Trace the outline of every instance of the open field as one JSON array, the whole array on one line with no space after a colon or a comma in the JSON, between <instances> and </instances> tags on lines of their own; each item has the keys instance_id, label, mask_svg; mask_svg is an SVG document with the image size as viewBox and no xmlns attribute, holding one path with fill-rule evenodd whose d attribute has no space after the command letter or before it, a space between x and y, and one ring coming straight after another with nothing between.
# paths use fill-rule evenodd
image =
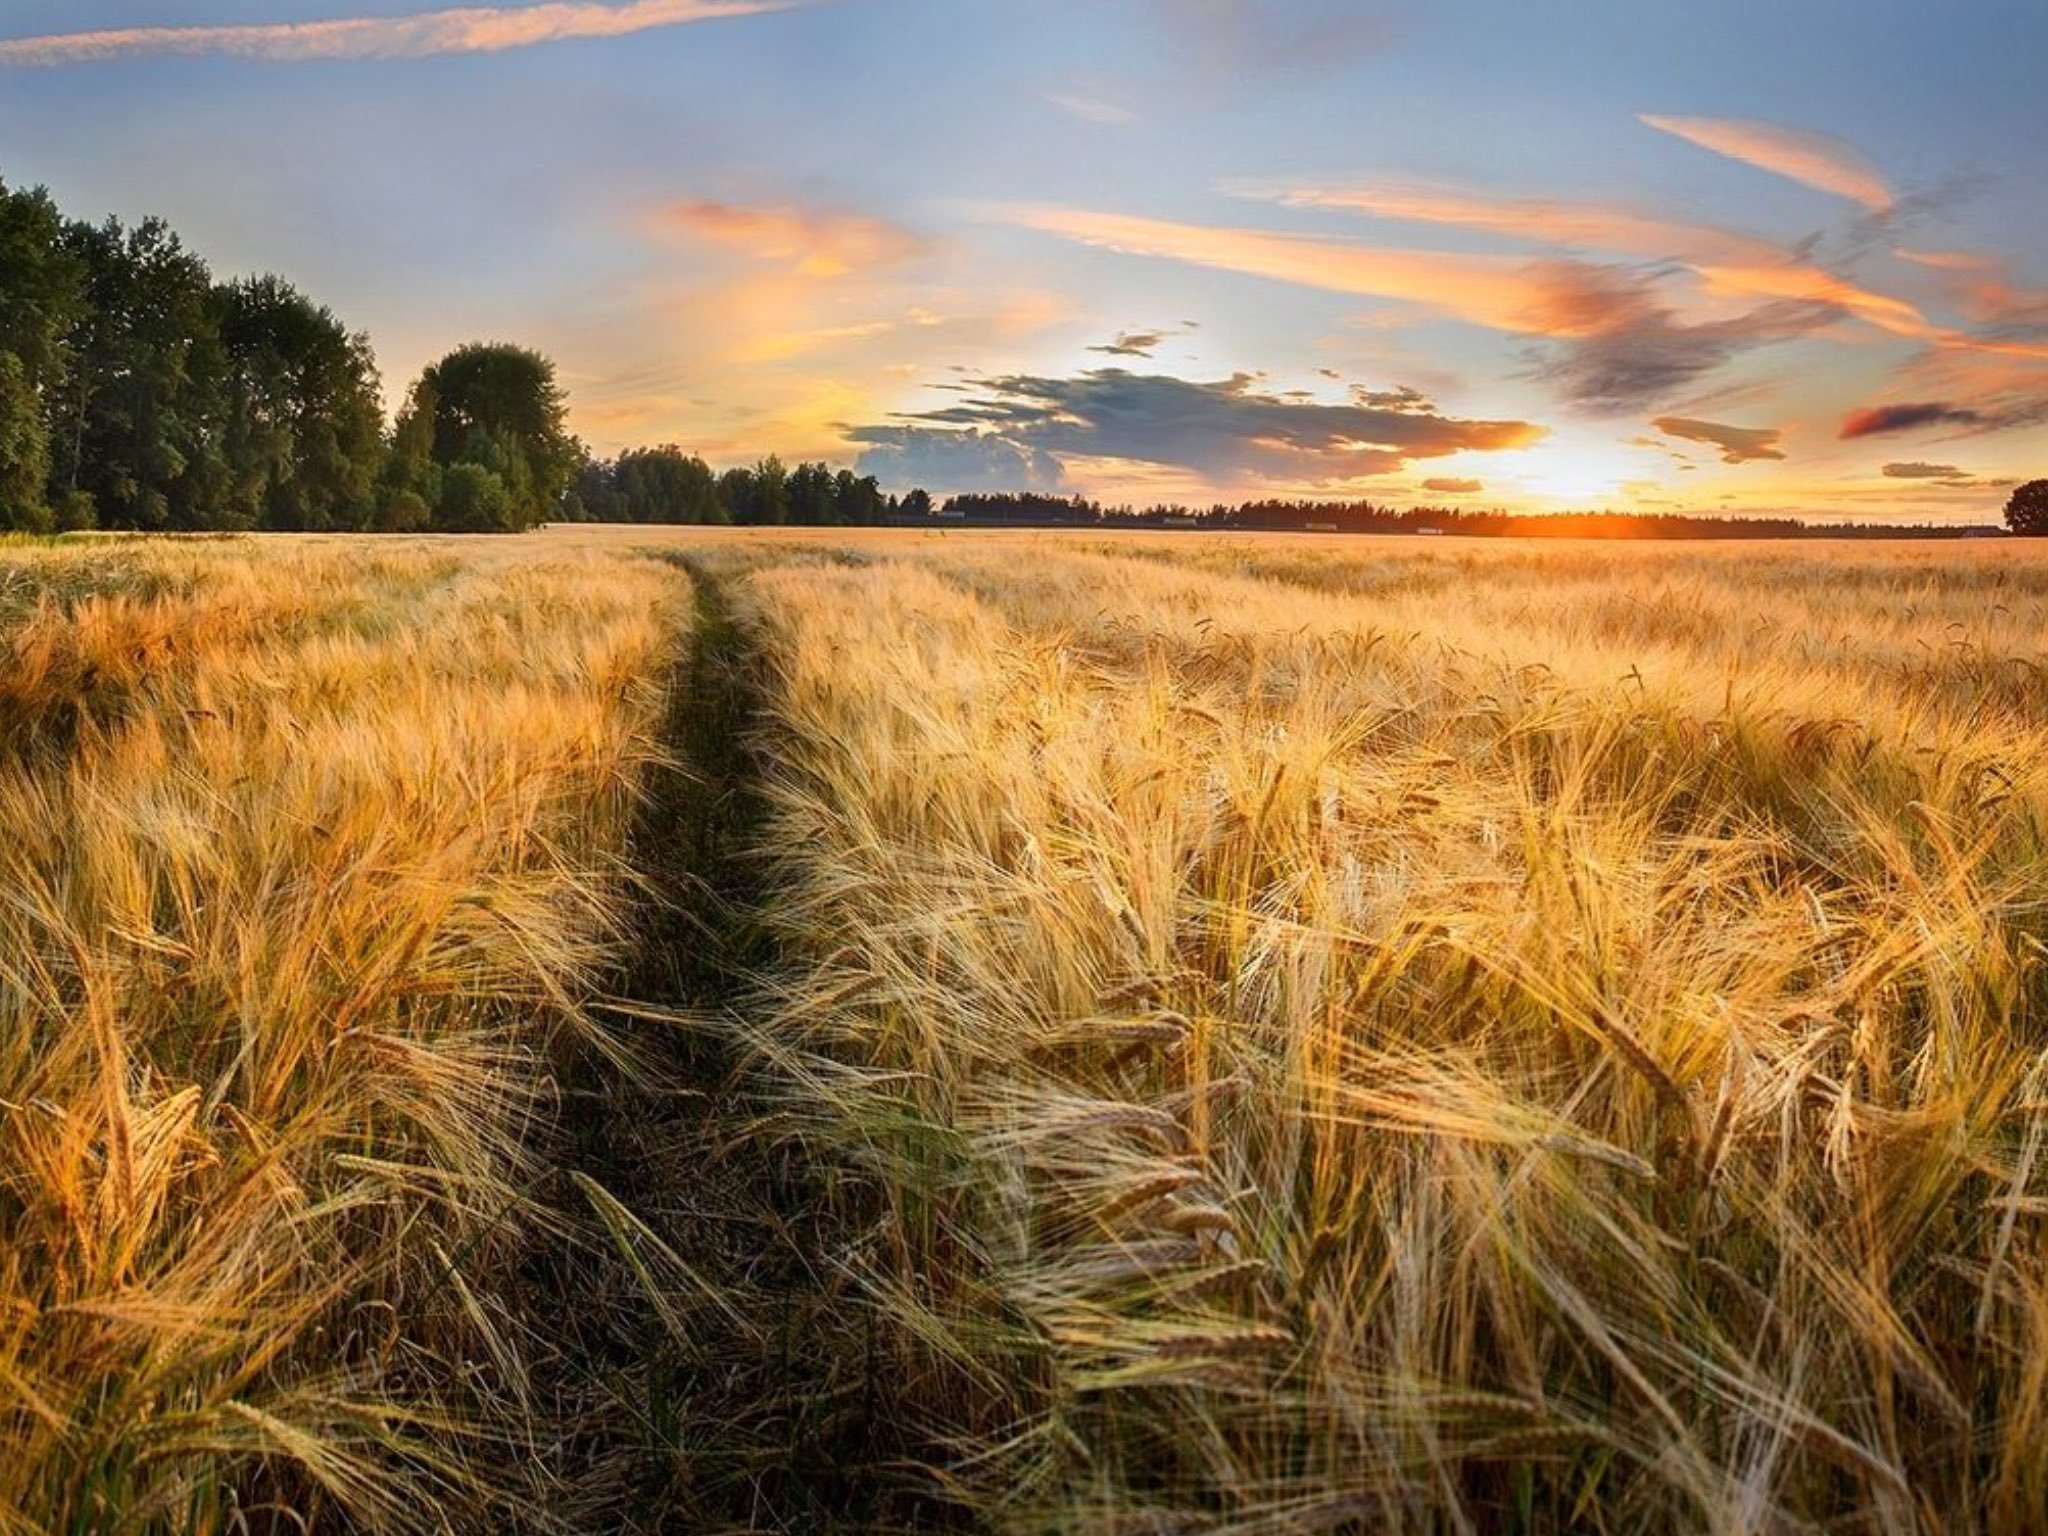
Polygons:
<instances>
[{"instance_id":1,"label":"open field","mask_svg":"<svg viewBox=\"0 0 2048 1536\"><path fill-rule=\"evenodd\" d=\"M540 1528L1102 1531L2036 1529L2048 1522L2048 982L2048 559L2027 545L1686 546L612 529L495 540L0 544L0 1529L232 1529L239 1508L394 1531L522 1516Z\"/></svg>"}]
</instances>

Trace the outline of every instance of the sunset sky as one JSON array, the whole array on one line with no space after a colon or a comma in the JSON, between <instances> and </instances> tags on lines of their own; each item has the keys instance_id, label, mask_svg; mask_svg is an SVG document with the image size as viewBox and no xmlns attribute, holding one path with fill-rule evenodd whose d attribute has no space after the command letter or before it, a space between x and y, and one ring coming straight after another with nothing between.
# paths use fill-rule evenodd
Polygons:
<instances>
[{"instance_id":1,"label":"sunset sky","mask_svg":"<svg viewBox=\"0 0 2048 1536\"><path fill-rule=\"evenodd\" d=\"M588 0L437 12L420 0L0 0L0 177L48 187L74 216L163 214L222 274L277 270L373 336L392 396L435 354L470 338L528 341L558 359L579 431L598 450L675 440L721 466L770 453L857 463L895 489L1041 488L1138 501L1313 495L1548 510L1592 506L1993 521L2011 480L2048 474L2048 8L2038 0L1719 0L1706 4L1445 0L1381 6L1328 0Z\"/></svg>"}]
</instances>

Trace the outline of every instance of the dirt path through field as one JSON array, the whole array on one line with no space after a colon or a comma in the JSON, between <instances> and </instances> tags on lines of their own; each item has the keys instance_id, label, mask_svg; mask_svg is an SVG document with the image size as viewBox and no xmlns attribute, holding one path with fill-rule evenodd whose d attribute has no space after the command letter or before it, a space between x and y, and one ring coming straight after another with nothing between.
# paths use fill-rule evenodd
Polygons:
<instances>
[{"instance_id":1,"label":"dirt path through field","mask_svg":"<svg viewBox=\"0 0 2048 1536\"><path fill-rule=\"evenodd\" d=\"M552 1359L549 1419L571 1428L552 1449L559 1501L545 1519L574 1530L904 1530L928 1528L927 1515L890 1492L907 1448L876 1400L879 1388L839 1256L855 1238L825 1217L819 1173L774 1136L772 1105L737 1044L731 1022L746 1011L751 978L772 959L755 917L766 897L753 853L763 812L754 790L755 657L730 610L725 576L690 561L698 613L691 655L677 665L665 733L674 759L657 777L634 835L633 858L649 885L639 911L633 963L621 989L619 1028L633 1050L627 1062L588 1052L565 1085L564 1209L584 1228L584 1242L557 1247L533 1276L543 1347Z\"/></svg>"}]
</instances>

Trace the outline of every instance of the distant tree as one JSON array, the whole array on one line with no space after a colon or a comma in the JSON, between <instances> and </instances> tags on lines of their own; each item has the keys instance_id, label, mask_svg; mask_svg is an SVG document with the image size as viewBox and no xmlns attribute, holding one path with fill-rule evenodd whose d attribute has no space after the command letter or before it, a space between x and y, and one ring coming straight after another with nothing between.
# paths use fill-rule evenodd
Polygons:
<instances>
[{"instance_id":1,"label":"distant tree","mask_svg":"<svg viewBox=\"0 0 2048 1536\"><path fill-rule=\"evenodd\" d=\"M901 503L901 512L906 516L918 518L929 518L933 511L933 500L929 493L922 488L915 488L904 496Z\"/></svg>"},{"instance_id":2,"label":"distant tree","mask_svg":"<svg viewBox=\"0 0 2048 1536\"><path fill-rule=\"evenodd\" d=\"M790 519L789 476L779 458L772 455L756 464L752 473L752 517L747 520L759 525L774 526L787 523Z\"/></svg>"},{"instance_id":3,"label":"distant tree","mask_svg":"<svg viewBox=\"0 0 2048 1536\"><path fill-rule=\"evenodd\" d=\"M524 528L555 514L585 455L566 427L566 405L552 361L535 351L503 344L476 344L459 348L428 368L413 387L395 435L394 454L406 460L396 473L430 480L429 463L450 477L453 466L473 465L497 478L509 527ZM452 525L474 514L468 500L460 511L448 505L455 486L445 478L438 499L441 521ZM474 499L479 484L467 476L460 495ZM426 491L408 480L405 488Z\"/></svg>"},{"instance_id":4,"label":"distant tree","mask_svg":"<svg viewBox=\"0 0 2048 1536\"><path fill-rule=\"evenodd\" d=\"M871 476L859 477L849 470L840 470L835 479L835 521L841 526L872 527L882 523L886 504L876 479Z\"/></svg>"},{"instance_id":5,"label":"distant tree","mask_svg":"<svg viewBox=\"0 0 2048 1536\"><path fill-rule=\"evenodd\" d=\"M789 523L805 526L824 526L837 522L837 501L833 471L825 464L801 463L787 475L786 488Z\"/></svg>"},{"instance_id":6,"label":"distant tree","mask_svg":"<svg viewBox=\"0 0 2048 1536\"><path fill-rule=\"evenodd\" d=\"M624 453L610 468L610 491L617 519L641 523L696 524L729 521L713 472L702 459L671 444Z\"/></svg>"},{"instance_id":7,"label":"distant tree","mask_svg":"<svg viewBox=\"0 0 2048 1536\"><path fill-rule=\"evenodd\" d=\"M744 525L756 523L758 519L755 514L755 476L752 470L740 466L726 471L718 477L717 485L719 501L726 514L728 521Z\"/></svg>"},{"instance_id":8,"label":"distant tree","mask_svg":"<svg viewBox=\"0 0 2048 1536\"><path fill-rule=\"evenodd\" d=\"M2015 534L2031 536L2048 535L2048 479L2037 479L2020 485L2012 494L2005 508L2005 518L2008 528Z\"/></svg>"}]
</instances>

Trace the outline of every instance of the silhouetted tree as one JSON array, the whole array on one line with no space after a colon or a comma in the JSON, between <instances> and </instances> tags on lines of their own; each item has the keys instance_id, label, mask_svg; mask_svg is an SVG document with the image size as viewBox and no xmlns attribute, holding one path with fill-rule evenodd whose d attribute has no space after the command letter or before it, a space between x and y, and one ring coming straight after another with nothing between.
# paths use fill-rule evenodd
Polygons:
<instances>
[{"instance_id":1,"label":"silhouetted tree","mask_svg":"<svg viewBox=\"0 0 2048 1536\"><path fill-rule=\"evenodd\" d=\"M2048 535L2048 479L2037 479L2023 484L2014 490L2005 508L2005 523L2013 533L2030 536Z\"/></svg>"}]
</instances>

